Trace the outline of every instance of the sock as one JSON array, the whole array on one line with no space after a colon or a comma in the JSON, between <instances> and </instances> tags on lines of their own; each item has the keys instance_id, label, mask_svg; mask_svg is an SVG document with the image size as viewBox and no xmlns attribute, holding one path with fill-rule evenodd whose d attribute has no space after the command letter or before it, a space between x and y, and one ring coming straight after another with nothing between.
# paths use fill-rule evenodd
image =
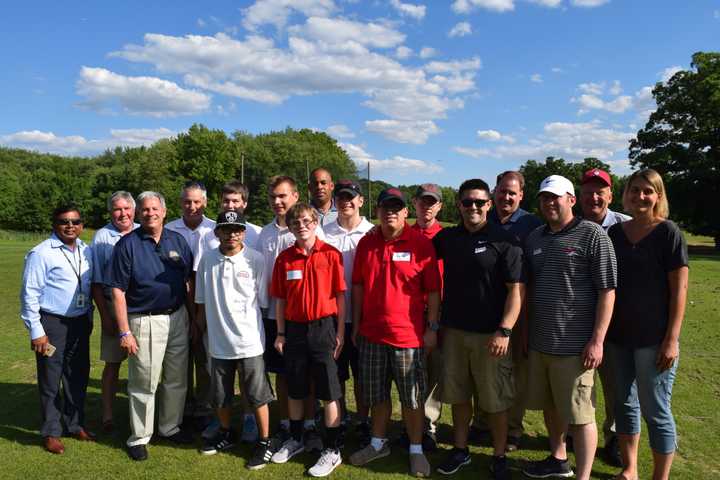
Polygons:
<instances>
[{"instance_id":1,"label":"sock","mask_svg":"<svg viewBox=\"0 0 720 480\"><path fill-rule=\"evenodd\" d=\"M338 450L337 449L337 441L340 431L340 427L325 427L325 443L326 447Z\"/></svg>"},{"instance_id":2,"label":"sock","mask_svg":"<svg viewBox=\"0 0 720 480\"><path fill-rule=\"evenodd\" d=\"M421 454L423 453L422 444L410 444L409 447L409 453L412 454Z\"/></svg>"},{"instance_id":3,"label":"sock","mask_svg":"<svg viewBox=\"0 0 720 480\"><path fill-rule=\"evenodd\" d=\"M302 441L303 424L302 420L290 420L290 432L293 439L299 442Z\"/></svg>"},{"instance_id":4,"label":"sock","mask_svg":"<svg viewBox=\"0 0 720 480\"><path fill-rule=\"evenodd\" d=\"M303 426L305 430L314 428L316 427L315 420L313 419L305 419L303 425Z\"/></svg>"},{"instance_id":5,"label":"sock","mask_svg":"<svg viewBox=\"0 0 720 480\"><path fill-rule=\"evenodd\" d=\"M286 418L287 419L282 419L280 422L280 426L282 429L289 430L290 426L290 420Z\"/></svg>"},{"instance_id":6,"label":"sock","mask_svg":"<svg viewBox=\"0 0 720 480\"><path fill-rule=\"evenodd\" d=\"M380 451L383 447L387 440L386 438L382 438L374 437L374 435L371 439L371 444L373 448L377 451Z\"/></svg>"}]
</instances>

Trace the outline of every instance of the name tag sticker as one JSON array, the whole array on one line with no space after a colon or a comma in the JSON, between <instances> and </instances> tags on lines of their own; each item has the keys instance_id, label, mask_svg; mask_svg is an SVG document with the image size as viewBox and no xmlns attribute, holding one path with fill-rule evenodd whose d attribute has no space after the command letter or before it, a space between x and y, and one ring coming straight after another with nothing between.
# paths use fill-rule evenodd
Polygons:
<instances>
[{"instance_id":1,"label":"name tag sticker","mask_svg":"<svg viewBox=\"0 0 720 480\"><path fill-rule=\"evenodd\" d=\"M486 247L482 246L484 247L479 247L475 248L474 252L477 254L477 253L481 253L486 251Z\"/></svg>"},{"instance_id":2,"label":"name tag sticker","mask_svg":"<svg viewBox=\"0 0 720 480\"><path fill-rule=\"evenodd\" d=\"M409 252L394 252L393 255L393 261L404 262L410 262L411 260L411 253Z\"/></svg>"},{"instance_id":3,"label":"name tag sticker","mask_svg":"<svg viewBox=\"0 0 720 480\"><path fill-rule=\"evenodd\" d=\"M286 279L289 280L301 280L302 278L302 270L289 270L288 272L287 270L287 275Z\"/></svg>"},{"instance_id":4,"label":"name tag sticker","mask_svg":"<svg viewBox=\"0 0 720 480\"><path fill-rule=\"evenodd\" d=\"M542 249L540 248L538 248L533 251L533 255L538 255L542 253Z\"/></svg>"},{"instance_id":5,"label":"name tag sticker","mask_svg":"<svg viewBox=\"0 0 720 480\"><path fill-rule=\"evenodd\" d=\"M240 271L236 274L240 277L243 278L250 278L250 273L246 271Z\"/></svg>"}]
</instances>

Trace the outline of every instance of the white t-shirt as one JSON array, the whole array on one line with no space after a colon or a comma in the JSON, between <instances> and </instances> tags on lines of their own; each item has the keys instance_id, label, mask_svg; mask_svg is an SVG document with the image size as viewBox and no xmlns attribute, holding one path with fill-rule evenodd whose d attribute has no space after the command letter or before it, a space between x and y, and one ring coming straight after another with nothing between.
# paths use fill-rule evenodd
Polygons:
<instances>
[{"instance_id":1,"label":"white t-shirt","mask_svg":"<svg viewBox=\"0 0 720 480\"><path fill-rule=\"evenodd\" d=\"M221 359L234 359L254 357L264 353L265 337L260 308L266 308L268 302L263 255L248 247L244 247L239 253L231 257L226 256L217 249L207 252L200 261L196 275L195 302L205 306L209 353L211 357Z\"/></svg>"},{"instance_id":2,"label":"white t-shirt","mask_svg":"<svg viewBox=\"0 0 720 480\"><path fill-rule=\"evenodd\" d=\"M280 253L294 244L296 239L287 227L280 227L275 218L272 222L264 226L260 233L257 244L257 250L263 255L265 262L265 278L269 288L269 284L272 279L272 274L275 262ZM271 301L268 307L268 318L275 319L275 301ZM325 238L323 231L318 225L315 232L317 237L324 241Z\"/></svg>"},{"instance_id":3,"label":"white t-shirt","mask_svg":"<svg viewBox=\"0 0 720 480\"><path fill-rule=\"evenodd\" d=\"M329 244L336 248L342 253L344 269L345 282L348 287L345 294L346 323L352 323L351 287L352 283L352 272L356 249L360 239L375 226L363 217L356 228L352 230L346 230L336 221L324 227L325 241Z\"/></svg>"},{"instance_id":4,"label":"white t-shirt","mask_svg":"<svg viewBox=\"0 0 720 480\"><path fill-rule=\"evenodd\" d=\"M193 254L193 270L196 271L200 260L207 247L201 240L203 236L213 232L216 222L204 216L202 222L193 230L186 225L182 217L167 223L164 227L182 235L188 244Z\"/></svg>"}]
</instances>

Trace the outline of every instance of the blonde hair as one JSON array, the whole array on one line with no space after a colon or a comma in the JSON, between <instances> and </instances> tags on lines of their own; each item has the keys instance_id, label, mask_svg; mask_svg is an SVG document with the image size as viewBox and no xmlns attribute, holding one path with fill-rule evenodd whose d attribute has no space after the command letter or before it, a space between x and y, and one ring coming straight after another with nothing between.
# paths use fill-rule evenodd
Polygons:
<instances>
[{"instance_id":1,"label":"blonde hair","mask_svg":"<svg viewBox=\"0 0 720 480\"><path fill-rule=\"evenodd\" d=\"M303 214L307 213L311 216L313 221L318 221L318 216L316 211L313 207L308 204L303 202L298 202L287 211L285 219L287 224L289 225L295 220L299 219Z\"/></svg>"},{"instance_id":2,"label":"blonde hair","mask_svg":"<svg viewBox=\"0 0 720 480\"><path fill-rule=\"evenodd\" d=\"M629 203L628 200L629 191L634 181L639 179L643 180L651 185L658 195L658 200L655 205L653 211L653 216L667 219L669 215L669 206L663 180L660 174L655 169L644 169L635 172L629 177L624 189L622 200L624 208L627 212Z\"/></svg>"}]
</instances>

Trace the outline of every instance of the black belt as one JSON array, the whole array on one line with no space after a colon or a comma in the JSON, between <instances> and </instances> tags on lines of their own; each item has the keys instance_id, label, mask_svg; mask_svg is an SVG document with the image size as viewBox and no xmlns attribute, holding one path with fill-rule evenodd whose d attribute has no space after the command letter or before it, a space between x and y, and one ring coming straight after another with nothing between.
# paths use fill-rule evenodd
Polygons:
<instances>
[{"instance_id":1,"label":"black belt","mask_svg":"<svg viewBox=\"0 0 720 480\"><path fill-rule=\"evenodd\" d=\"M86 319L90 315L91 311L89 311L85 313L75 317L70 317L52 313L42 310L38 311L42 316L49 317L53 317L62 320L73 320Z\"/></svg>"},{"instance_id":2,"label":"black belt","mask_svg":"<svg viewBox=\"0 0 720 480\"><path fill-rule=\"evenodd\" d=\"M145 316L166 315L170 315L176 312L182 305L179 305L169 309L162 309L146 311L136 313L139 315Z\"/></svg>"}]
</instances>

